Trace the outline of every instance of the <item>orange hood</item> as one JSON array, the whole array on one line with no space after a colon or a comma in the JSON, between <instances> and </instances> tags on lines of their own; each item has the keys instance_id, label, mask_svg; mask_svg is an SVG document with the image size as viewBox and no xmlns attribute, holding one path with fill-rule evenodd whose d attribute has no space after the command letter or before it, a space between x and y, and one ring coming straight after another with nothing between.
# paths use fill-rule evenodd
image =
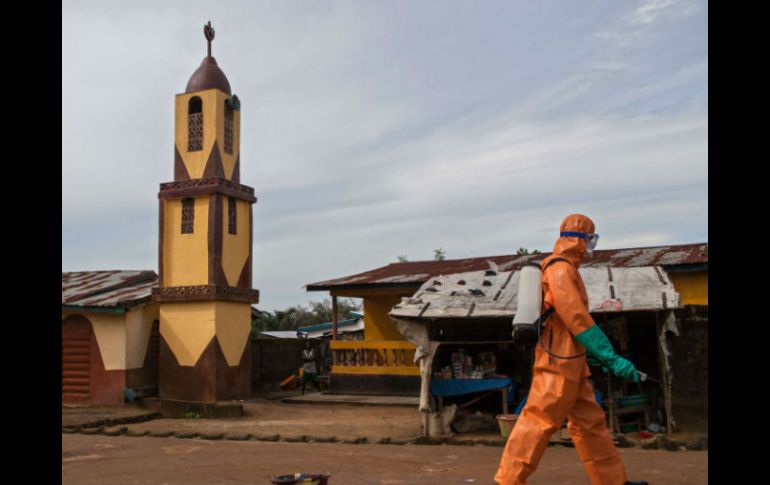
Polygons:
<instances>
[{"instance_id":1,"label":"orange hood","mask_svg":"<svg viewBox=\"0 0 770 485\"><path fill-rule=\"evenodd\" d=\"M577 237L560 237L555 243L552 255L568 259L577 269L585 256L587 247L584 239ZM565 218L560 227L560 232L580 232L589 234L595 232L595 225L591 219L581 214L571 214Z\"/></svg>"}]
</instances>

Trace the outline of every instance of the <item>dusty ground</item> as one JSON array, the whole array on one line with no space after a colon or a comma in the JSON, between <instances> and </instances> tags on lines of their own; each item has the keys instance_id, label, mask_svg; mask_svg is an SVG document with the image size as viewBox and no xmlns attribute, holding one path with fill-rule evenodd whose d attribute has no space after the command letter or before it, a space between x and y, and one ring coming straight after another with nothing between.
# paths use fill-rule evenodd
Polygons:
<instances>
[{"instance_id":1,"label":"dusty ground","mask_svg":"<svg viewBox=\"0 0 770 485\"><path fill-rule=\"evenodd\" d=\"M77 406L69 406L62 406L62 427L80 426L104 422L108 424L112 422L120 422L126 420L130 420L144 417L149 418L158 413L130 405L93 407Z\"/></svg>"},{"instance_id":2,"label":"dusty ground","mask_svg":"<svg viewBox=\"0 0 770 485\"><path fill-rule=\"evenodd\" d=\"M277 434L283 437L297 437L304 436L344 439L354 439L365 437L371 441L376 441L384 436L394 439L414 439L421 430L421 418L416 409L411 407L381 406L331 405L326 406L311 404L286 404L274 401L261 400L244 404L245 417L234 419L158 419L142 423L118 425L134 433L172 431L176 433L229 433L249 434L260 436Z\"/></svg>"},{"instance_id":3,"label":"dusty ground","mask_svg":"<svg viewBox=\"0 0 770 485\"><path fill-rule=\"evenodd\" d=\"M348 441L365 440L373 444L383 439L402 443L417 438L421 433L421 416L413 406L403 406L288 404L273 400L257 399L243 403L245 416L233 419L158 419L158 413L130 405L109 407L77 408L62 408L62 427L69 429L78 425L96 432L102 426L101 431L109 435L127 434L135 436L148 434L173 435L179 437L251 437L259 439L298 441ZM487 432L454 434L452 444L482 443L502 446L505 440L497 431ZM671 434L670 438L687 443L696 442L701 434ZM627 433L626 437L642 442L637 433ZM556 433L552 439L557 440L561 433Z\"/></svg>"},{"instance_id":4,"label":"dusty ground","mask_svg":"<svg viewBox=\"0 0 770 485\"><path fill-rule=\"evenodd\" d=\"M502 448L482 446L363 445L307 443L209 441L197 439L109 437L100 435L62 434L62 475L64 484L160 485L197 484L268 484L270 476L296 472L331 472L330 485L451 485L459 484L493 485L492 477L498 465ZM634 449L620 449L630 479L645 479L654 485L702 485L708 483L708 452L674 452ZM573 448L556 447L548 448L539 468L530 480L532 484L563 485L589 485L588 480Z\"/></svg>"}]
</instances>

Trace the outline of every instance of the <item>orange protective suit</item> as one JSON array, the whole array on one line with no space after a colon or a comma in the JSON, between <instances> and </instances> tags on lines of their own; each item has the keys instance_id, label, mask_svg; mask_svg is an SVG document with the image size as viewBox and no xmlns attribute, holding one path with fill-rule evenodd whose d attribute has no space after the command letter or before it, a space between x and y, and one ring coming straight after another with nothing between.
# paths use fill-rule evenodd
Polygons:
<instances>
[{"instance_id":1,"label":"orange protective suit","mask_svg":"<svg viewBox=\"0 0 770 485\"><path fill-rule=\"evenodd\" d=\"M577 237L560 237L555 244L553 254L543 261L542 268L554 257L566 258L571 264L557 262L549 266L543 273L544 310L555 306L555 313L546 323L536 348L532 382L527 401L507 441L495 479L499 485L524 485L528 476L535 471L552 434L561 428L563 421L568 418L568 428L575 447L593 485L623 485L627 480L624 465L615 447L606 425L604 412L596 402L591 385L587 379L590 374L585 356L573 359L564 359L553 357L543 350L542 345L558 356L573 356L584 353L586 349L573 337L595 324L588 310L588 298L578 268L586 251L586 241ZM562 224L560 230L587 233L594 233L594 224L588 217L581 215L569 215Z\"/></svg>"}]
</instances>

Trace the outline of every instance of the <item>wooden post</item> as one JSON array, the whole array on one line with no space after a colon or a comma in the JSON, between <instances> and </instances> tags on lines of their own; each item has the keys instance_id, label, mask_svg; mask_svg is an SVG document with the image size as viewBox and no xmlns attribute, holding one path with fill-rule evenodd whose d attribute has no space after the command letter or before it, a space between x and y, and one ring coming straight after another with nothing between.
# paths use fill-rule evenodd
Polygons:
<instances>
[{"instance_id":1,"label":"wooden post","mask_svg":"<svg viewBox=\"0 0 770 485\"><path fill-rule=\"evenodd\" d=\"M338 317L337 312L338 314L337 307L337 296L333 295L332 296L332 340L337 340L337 329Z\"/></svg>"},{"instance_id":2,"label":"wooden post","mask_svg":"<svg viewBox=\"0 0 770 485\"><path fill-rule=\"evenodd\" d=\"M658 340L658 354L659 366L661 374L661 385L664 401L664 408L666 415L666 434L670 434L673 433L671 415L671 403L670 399L671 387L671 382L670 375L668 371L668 362L663 351L663 345L661 341L661 338L665 339L666 337L662 330L662 324L660 320L660 312L656 312L656 336Z\"/></svg>"},{"instance_id":3,"label":"wooden post","mask_svg":"<svg viewBox=\"0 0 770 485\"><path fill-rule=\"evenodd\" d=\"M503 387L502 392L502 402L503 414L509 414L509 409L507 397L508 393L508 389Z\"/></svg>"}]
</instances>

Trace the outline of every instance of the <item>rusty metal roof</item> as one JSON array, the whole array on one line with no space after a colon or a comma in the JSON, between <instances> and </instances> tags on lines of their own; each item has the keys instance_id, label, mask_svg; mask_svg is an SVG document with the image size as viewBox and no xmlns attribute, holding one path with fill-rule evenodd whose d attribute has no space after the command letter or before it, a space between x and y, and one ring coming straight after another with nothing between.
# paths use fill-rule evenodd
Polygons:
<instances>
[{"instance_id":1,"label":"rusty metal roof","mask_svg":"<svg viewBox=\"0 0 770 485\"><path fill-rule=\"evenodd\" d=\"M478 271L437 276L424 283L411 297L405 297L391 309L389 316L399 318L419 319L460 318L511 318L517 313L520 271L504 271L482 270ZM639 267L580 267L579 272L584 283L588 299L588 306L591 313L610 313L634 311L657 311L682 307L680 297L667 273L656 266Z\"/></svg>"},{"instance_id":2,"label":"rusty metal roof","mask_svg":"<svg viewBox=\"0 0 770 485\"><path fill-rule=\"evenodd\" d=\"M128 307L147 302L151 299L151 289L158 286L158 275L153 271L128 271L113 270L103 271L62 272L62 305L88 307Z\"/></svg>"},{"instance_id":3,"label":"rusty metal roof","mask_svg":"<svg viewBox=\"0 0 770 485\"><path fill-rule=\"evenodd\" d=\"M438 261L399 262L354 275L313 283L306 286L307 291L320 291L336 289L354 289L394 287L413 288L419 286L432 277L449 274L486 270L490 267L489 261L495 263L501 272L518 269L526 263L540 261L552 253L530 255L506 255ZM601 250L594 250L592 260L583 262L580 267L609 267L673 266L703 264L708 262L708 243Z\"/></svg>"}]
</instances>

